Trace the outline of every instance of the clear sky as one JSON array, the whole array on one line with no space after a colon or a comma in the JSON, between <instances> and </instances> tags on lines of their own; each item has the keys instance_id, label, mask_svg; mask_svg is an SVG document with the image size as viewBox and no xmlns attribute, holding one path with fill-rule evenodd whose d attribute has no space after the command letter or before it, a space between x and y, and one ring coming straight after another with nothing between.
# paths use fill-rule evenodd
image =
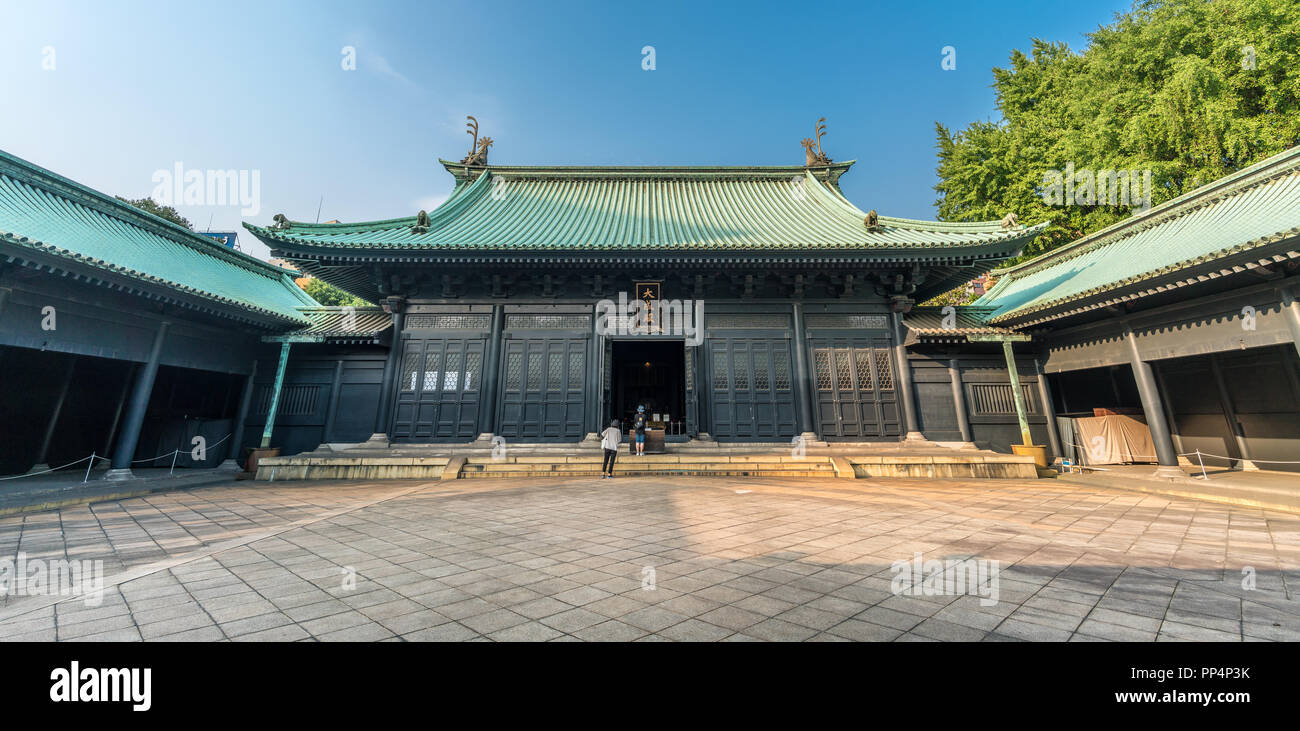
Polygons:
<instances>
[{"instance_id":1,"label":"clear sky","mask_svg":"<svg viewBox=\"0 0 1300 731\"><path fill-rule=\"evenodd\" d=\"M469 146L464 117L473 114L494 142L489 159L501 164L802 164L801 138L812 136L817 118L828 118L823 148L834 159L859 161L840 183L856 206L894 216L934 218L935 121L958 129L975 120L997 118L991 71L1036 37L1084 47L1087 34L1129 7L1127 0L1001 2L997 0L817 3L631 2L243 2L0 0L0 100L0 148L106 193L142 198L154 191L156 170L256 170L260 180L260 211L242 216L239 205L178 205L198 229L235 230L242 220L267 224L277 212L299 221L320 219L350 221L409 216L444 199L453 182L436 158L461 159ZM267 250L245 232L241 247L264 258ZM942 70L943 47L955 48L956 70ZM643 47L654 47L654 71L643 70ZM344 70L345 46L355 49L355 70Z\"/></svg>"}]
</instances>

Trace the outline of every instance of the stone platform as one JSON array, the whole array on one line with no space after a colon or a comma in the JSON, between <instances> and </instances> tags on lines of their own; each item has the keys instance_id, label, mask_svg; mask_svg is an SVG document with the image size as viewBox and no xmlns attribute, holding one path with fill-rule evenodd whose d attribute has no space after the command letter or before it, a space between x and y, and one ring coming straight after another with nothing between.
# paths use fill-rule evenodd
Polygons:
<instances>
[{"instance_id":1,"label":"stone platform","mask_svg":"<svg viewBox=\"0 0 1300 731\"><path fill-rule=\"evenodd\" d=\"M724 445L669 444L668 453L635 457L620 449L614 476L694 476L853 479L879 478L1032 479L1038 477L1032 458L969 448L959 449L936 444L856 443L809 447L800 455L783 443ZM596 445L520 444L496 453L479 442L466 445L406 445L380 449L367 445L323 447L310 453L262 459L255 479L266 481L335 479L450 479L596 477L601 474L602 452Z\"/></svg>"}]
</instances>

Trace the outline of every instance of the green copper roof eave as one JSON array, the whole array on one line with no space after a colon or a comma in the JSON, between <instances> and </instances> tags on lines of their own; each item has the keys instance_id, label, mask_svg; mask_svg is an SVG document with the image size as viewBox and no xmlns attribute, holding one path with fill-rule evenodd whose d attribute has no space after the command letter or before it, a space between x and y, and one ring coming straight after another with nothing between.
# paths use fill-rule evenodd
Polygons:
<instances>
[{"instance_id":1,"label":"green copper roof eave","mask_svg":"<svg viewBox=\"0 0 1300 731\"><path fill-rule=\"evenodd\" d=\"M807 171L817 174L830 171L845 172L857 161L834 162L829 165L808 167L803 165L759 166L689 165L676 166L664 165L641 166L631 165L594 166L590 165L555 165L533 166L507 165L468 166L461 163L438 158L438 162L454 175L460 176L472 174L476 177L484 173L530 177L618 178L623 177L707 177L714 178L730 176L767 178L797 176Z\"/></svg>"},{"instance_id":2,"label":"green copper roof eave","mask_svg":"<svg viewBox=\"0 0 1300 731\"><path fill-rule=\"evenodd\" d=\"M281 268L250 255L224 245L172 221L160 217L8 153L0 149L0 175L6 175L31 183L38 183L43 188L62 196L67 197L107 215L119 218L212 256L218 256L244 267L262 271L280 272Z\"/></svg>"},{"instance_id":3,"label":"green copper roof eave","mask_svg":"<svg viewBox=\"0 0 1300 731\"><path fill-rule=\"evenodd\" d=\"M507 168L490 168L431 214L428 229L417 229L413 218L350 224L290 224L286 227L263 227L245 223L246 228L270 247L437 252L510 250L531 251L817 251L937 249L974 250L991 245L1012 252L1037 235L1046 224L1004 230L999 222L951 223L884 217L868 229L865 214L802 167L785 167L750 178L735 178L712 169L690 168L693 176L636 168L647 176L633 179L601 169L578 168L583 177L512 176Z\"/></svg>"},{"instance_id":4,"label":"green copper roof eave","mask_svg":"<svg viewBox=\"0 0 1300 731\"><path fill-rule=\"evenodd\" d=\"M0 150L0 241L21 258L48 257L146 284L156 292L159 287L253 315L298 324L303 320L293 307L317 303L296 286L286 270L224 246L210 239L4 152Z\"/></svg>"},{"instance_id":5,"label":"green copper roof eave","mask_svg":"<svg viewBox=\"0 0 1300 731\"><path fill-rule=\"evenodd\" d=\"M1140 287L1146 282L1174 278L1223 260L1250 256L1250 252L1266 248L1295 237L1300 229L1300 147L1296 147L1157 206L1145 214L1131 217L1056 250L1006 270L993 288L976 302L999 307L995 322L1041 321L1054 319L1080 308L1070 305Z\"/></svg>"}]
</instances>

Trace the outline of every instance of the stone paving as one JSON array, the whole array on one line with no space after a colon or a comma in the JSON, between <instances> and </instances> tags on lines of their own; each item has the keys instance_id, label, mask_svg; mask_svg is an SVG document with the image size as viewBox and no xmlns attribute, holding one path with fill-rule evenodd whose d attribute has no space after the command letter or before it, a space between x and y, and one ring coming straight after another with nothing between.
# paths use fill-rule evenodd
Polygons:
<instances>
[{"instance_id":1,"label":"stone paving","mask_svg":"<svg viewBox=\"0 0 1300 731\"><path fill-rule=\"evenodd\" d=\"M1300 516L1056 481L855 481L707 478L525 481L234 483L0 519L0 558L102 560L106 569L102 602L78 596L6 596L0 603L0 640L302 640L693 641L1300 640ZM891 591L894 561L910 561L918 551L927 559L973 558L1000 561L998 603L988 607L975 595L907 596Z\"/></svg>"}]
</instances>

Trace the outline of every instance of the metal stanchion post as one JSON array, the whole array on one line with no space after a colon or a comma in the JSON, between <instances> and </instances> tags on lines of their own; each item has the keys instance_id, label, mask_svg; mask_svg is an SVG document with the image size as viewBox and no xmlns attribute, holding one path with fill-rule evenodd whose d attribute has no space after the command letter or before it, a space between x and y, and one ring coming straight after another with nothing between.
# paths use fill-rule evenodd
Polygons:
<instances>
[{"instance_id":1,"label":"metal stanchion post","mask_svg":"<svg viewBox=\"0 0 1300 731\"><path fill-rule=\"evenodd\" d=\"M83 484L87 484L89 474L94 465L96 457L96 455L93 451L89 459L85 475L83 478Z\"/></svg>"},{"instance_id":2,"label":"metal stanchion post","mask_svg":"<svg viewBox=\"0 0 1300 731\"><path fill-rule=\"evenodd\" d=\"M1202 472L1202 478L1208 481L1208 477L1205 470L1202 457L1198 447L1196 452L1198 459Z\"/></svg>"},{"instance_id":3,"label":"metal stanchion post","mask_svg":"<svg viewBox=\"0 0 1300 731\"><path fill-rule=\"evenodd\" d=\"M173 453L173 459L171 464L171 468L169 471L169 476L174 476L174 469L176 461L178 456L179 451L177 448Z\"/></svg>"}]
</instances>

